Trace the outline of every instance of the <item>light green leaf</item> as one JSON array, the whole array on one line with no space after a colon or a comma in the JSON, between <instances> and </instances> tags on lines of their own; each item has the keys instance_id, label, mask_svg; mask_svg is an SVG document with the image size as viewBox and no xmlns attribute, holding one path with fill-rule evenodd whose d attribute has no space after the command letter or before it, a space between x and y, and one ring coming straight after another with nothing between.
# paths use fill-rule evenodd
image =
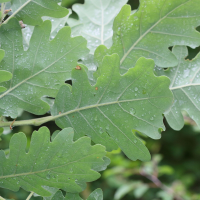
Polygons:
<instances>
[{"instance_id":1,"label":"light green leaf","mask_svg":"<svg viewBox=\"0 0 200 200\"><path fill-rule=\"evenodd\" d=\"M121 148L128 157L133 160L139 159L145 161L150 159L150 154L140 139L139 139L132 133L132 129L136 129L152 138L156 139L160 138L160 133L159 129L165 129L163 122L162 113L169 108L172 103L172 93L168 88L170 83L168 78L164 77L156 77L153 73L154 64L153 60L142 58L139 59L135 67L130 69L124 76L121 76L119 72L119 56L115 54L111 56L105 56L102 65L98 69L101 75L94 86L90 85L86 74L83 68L80 70L73 69L72 74L72 92L68 86L62 86L58 93L51 113L57 118L56 123L60 128L69 127L73 127L75 131L75 138L78 138L84 135L90 136L94 142L102 144L110 151L118 148L117 145Z\"/></svg>"},{"instance_id":2,"label":"light green leaf","mask_svg":"<svg viewBox=\"0 0 200 200\"><path fill-rule=\"evenodd\" d=\"M61 191L58 191L53 197L54 198L48 200L83 200L78 194L68 193L67 193L65 197L63 195ZM103 193L101 189L97 189L91 193L87 200L103 200Z\"/></svg>"},{"instance_id":3,"label":"light green leaf","mask_svg":"<svg viewBox=\"0 0 200 200\"><path fill-rule=\"evenodd\" d=\"M112 28L114 19L119 12L122 6L127 3L128 0L122 0L118 1L114 0L85 0L85 4L77 4L73 5L73 9L78 15L80 20L76 20L72 19L68 20L68 24L72 27L72 35L76 36L77 35L81 35L87 39L88 43L88 48L90 49L90 53L93 54L96 48L101 44L103 44L107 46L107 47L111 47L112 43L112 38L113 32ZM74 28L77 31L73 31Z\"/></svg>"},{"instance_id":4,"label":"light green leaf","mask_svg":"<svg viewBox=\"0 0 200 200\"><path fill-rule=\"evenodd\" d=\"M1 47L5 50L6 54L5 57L0 64L0 69L9 71L13 74L13 78L1 85L9 89L7 91L0 95L0 115L15 117L17 116L17 108L21 108L29 112L40 115L46 113L50 108L48 104L41 100L41 96L46 96L55 97L60 86L64 84L65 81L71 77L71 70L76 67L77 60L88 53L88 49L86 47L86 41L83 37L70 38L70 27L65 27L60 30L54 40L49 40L51 28L51 24L50 21L45 21L42 26L36 26L30 42L30 46L28 50L24 52L22 41L21 29L17 20L13 18L6 24L1 26L0 33L0 37Z\"/></svg>"},{"instance_id":5,"label":"light green leaf","mask_svg":"<svg viewBox=\"0 0 200 200\"><path fill-rule=\"evenodd\" d=\"M71 10L69 10L69 14L63 18L44 17L42 17L42 19L43 21L48 20L50 20L52 24L51 33L50 39L54 39L56 35L59 31L60 29L64 27L70 14L71 14ZM25 25L27 26L23 29L22 30L24 42L24 45L27 49L29 45L29 44L34 28L34 26L29 25Z\"/></svg>"},{"instance_id":6,"label":"light green leaf","mask_svg":"<svg viewBox=\"0 0 200 200\"><path fill-rule=\"evenodd\" d=\"M174 95L174 103L169 110L165 112L165 116L169 124L172 128L176 130L180 130L184 126L184 122L183 117L181 111L186 111L190 116L198 125L200 128L200 97L199 93L200 85L200 53L191 61L184 59L188 54L187 47L183 46L175 46L172 51L177 58L179 63L176 67L165 70L158 68L155 72L160 75L164 75L169 77L171 81L170 88Z\"/></svg>"},{"instance_id":7,"label":"light green leaf","mask_svg":"<svg viewBox=\"0 0 200 200\"><path fill-rule=\"evenodd\" d=\"M175 67L178 63L177 59L168 48L175 45L186 45L194 48L200 45L200 33L194 28L200 25L199 4L199 0L158 0L140 0L140 4L139 8L135 13L131 15L131 8L129 5L125 5L115 19L113 27L114 34L113 35L113 46L109 49L102 45L96 50L95 55L96 60L101 64L103 55L117 53L120 57L120 73L125 73L128 69L133 67L140 56L153 59L158 67Z\"/></svg>"},{"instance_id":8,"label":"light green leaf","mask_svg":"<svg viewBox=\"0 0 200 200\"><path fill-rule=\"evenodd\" d=\"M11 7L13 14L12 16L15 16L18 20L22 20L25 24L33 25L38 25L43 23L43 20L40 18L43 16L48 16L57 18L61 18L67 15L68 14L68 10L67 9L60 6L57 4L61 1L57 0L11 0L12 7Z\"/></svg>"},{"instance_id":9,"label":"light green leaf","mask_svg":"<svg viewBox=\"0 0 200 200\"><path fill-rule=\"evenodd\" d=\"M30 147L28 153L25 151L27 143L26 137L24 133L15 134L10 141L10 153L8 158L5 157L4 151L0 150L0 187L6 188L17 192L21 186L26 191L32 191L42 196L49 196L52 194L42 186L46 186L59 188L67 192L78 193L85 189L87 182L93 181L100 177L100 175L97 171L105 169L109 163L108 158L104 157L106 153L105 147L99 145L91 146L90 144L91 140L87 137L80 138L77 142L73 142L73 129L69 128L62 130L51 143L50 140L50 131L45 127L41 127L38 132L34 130L32 137Z\"/></svg>"}]
</instances>

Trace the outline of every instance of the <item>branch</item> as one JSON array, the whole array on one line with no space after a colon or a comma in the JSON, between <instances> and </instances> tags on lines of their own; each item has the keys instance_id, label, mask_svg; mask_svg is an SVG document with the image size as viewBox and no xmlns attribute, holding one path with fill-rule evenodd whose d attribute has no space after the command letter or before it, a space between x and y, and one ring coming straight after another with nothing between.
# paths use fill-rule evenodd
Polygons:
<instances>
[{"instance_id":1,"label":"branch","mask_svg":"<svg viewBox=\"0 0 200 200\"><path fill-rule=\"evenodd\" d=\"M150 175L146 173L142 170L141 169L140 174L145 177L151 181L158 187L170 194L173 195L174 198L178 200L184 200L184 199L175 193L174 190L168 187L161 182L156 176L152 175Z\"/></svg>"}]
</instances>

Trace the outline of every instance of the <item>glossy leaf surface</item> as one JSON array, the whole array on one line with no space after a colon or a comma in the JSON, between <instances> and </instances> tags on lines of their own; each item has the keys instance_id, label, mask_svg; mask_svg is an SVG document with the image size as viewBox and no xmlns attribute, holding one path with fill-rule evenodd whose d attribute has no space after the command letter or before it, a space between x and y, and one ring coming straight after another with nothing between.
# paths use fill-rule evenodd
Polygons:
<instances>
[{"instance_id":1,"label":"glossy leaf surface","mask_svg":"<svg viewBox=\"0 0 200 200\"><path fill-rule=\"evenodd\" d=\"M119 70L119 57L116 53L111 56L106 56L103 61L102 66L99 67L100 75L95 85L91 86L83 67L79 70L74 69L72 72L72 92L68 86L62 86L58 93L51 113L58 118L56 121L57 125L62 128L67 127L73 127L75 131L75 138L78 138L84 135L90 136L95 143L103 144L110 151L117 148L117 144L130 159L134 160L138 159L142 160L146 160L150 159L150 154L139 138L131 132L133 128L155 139L160 138L159 128L164 129L162 113L169 108L172 103L172 92L168 89L169 85L169 79L165 77L156 77L153 73L154 64L153 60L142 58L139 59L135 67L131 69L123 76L120 75Z\"/></svg>"},{"instance_id":2,"label":"glossy leaf surface","mask_svg":"<svg viewBox=\"0 0 200 200\"><path fill-rule=\"evenodd\" d=\"M83 37L70 38L70 28L66 27L60 30L55 39L50 41L51 24L50 21L45 21L42 26L35 27L30 43L30 48L25 52L23 48L21 29L17 20L12 18L6 25L2 25L0 32L1 49L2 47L6 53L4 58L0 64L0 70L4 70L9 71L13 74L13 78L11 80L0 84L8 90L0 95L0 115L15 117L17 116L16 108L21 108L32 113L40 115L48 111L50 108L48 104L41 100L41 96L46 96L55 97L60 86L64 84L66 79L71 78L71 70L76 67L77 60L88 53L88 49L86 47L86 41Z\"/></svg>"},{"instance_id":3,"label":"glossy leaf surface","mask_svg":"<svg viewBox=\"0 0 200 200\"><path fill-rule=\"evenodd\" d=\"M88 137L84 137L73 143L73 128L68 128L63 130L56 136L52 142L50 142L50 131L45 127L43 127L33 133L30 146L28 153L25 151L27 143L26 137L24 133L19 133L13 136L10 143L10 153L7 159L3 150L0 151L0 187L6 188L14 191L18 191L20 187L28 191L32 191L42 196L49 196L52 194L42 186L54 187L62 189L67 192L76 193L80 192L86 188L86 182L93 181L100 177L100 174L96 171L104 170L109 163L109 159L105 157L106 152L104 147L100 145L91 146L91 141Z\"/></svg>"}]
</instances>

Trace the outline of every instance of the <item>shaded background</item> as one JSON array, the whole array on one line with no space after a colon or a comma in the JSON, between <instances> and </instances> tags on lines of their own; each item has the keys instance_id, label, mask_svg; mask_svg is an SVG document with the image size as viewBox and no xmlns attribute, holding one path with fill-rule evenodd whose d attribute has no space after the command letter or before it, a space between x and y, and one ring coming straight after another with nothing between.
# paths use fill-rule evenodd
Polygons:
<instances>
[{"instance_id":1,"label":"shaded background","mask_svg":"<svg viewBox=\"0 0 200 200\"><path fill-rule=\"evenodd\" d=\"M180 131L175 131L170 128L164 120L166 131L162 133L162 138L159 140L153 140L149 138L145 138L146 144L152 155L152 160L149 162L131 161L119 150L106 154L111 159L111 163L108 167L108 169L102 172L101 178L94 182L89 183L85 191L80 194L84 199L88 197L91 192L97 188L102 188L104 195L104 200L118 199L125 200L171 200L175 199L180 200L200 200L200 130L192 120L185 114L185 127ZM0 141L0 148L5 150L9 148L9 142L12 135L19 132L24 132L28 138L28 142L27 149L28 149L32 132L39 129L41 127L25 126L16 127L8 134L2 136L2 141ZM17 193L6 189L0 189L0 195L6 198L11 199L22 200L26 199L29 193L21 189ZM63 6L70 8L75 3L84 3L84 0L63 0ZM24 120L41 117L43 116L36 116L24 111L18 120ZM50 122L43 125L48 127L52 133L59 129L54 122ZM199 52L200 48L193 49L189 48L189 55L187 59L192 59ZM137 9L139 5L139 0L131 0L127 3L131 4L132 10ZM35 199L39 200L43 198L39 197L32 197L31 200ZM73 13L73 17L77 17L75 13Z\"/></svg>"}]
</instances>

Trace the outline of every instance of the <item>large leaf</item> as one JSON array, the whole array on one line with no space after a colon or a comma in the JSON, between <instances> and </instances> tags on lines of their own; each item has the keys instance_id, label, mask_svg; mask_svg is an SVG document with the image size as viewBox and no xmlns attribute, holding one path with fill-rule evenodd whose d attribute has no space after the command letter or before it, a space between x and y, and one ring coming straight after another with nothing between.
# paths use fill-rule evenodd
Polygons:
<instances>
[{"instance_id":1,"label":"large leaf","mask_svg":"<svg viewBox=\"0 0 200 200\"><path fill-rule=\"evenodd\" d=\"M48 200L84 200L77 194L67 193L65 197L63 195L61 191L59 191L50 199ZM101 189L95 189L97 190L93 191L87 199L88 200L103 200L103 193Z\"/></svg>"},{"instance_id":2,"label":"large leaf","mask_svg":"<svg viewBox=\"0 0 200 200\"><path fill-rule=\"evenodd\" d=\"M68 20L68 24L72 27L72 33L74 36L79 35L81 35L87 39L88 43L88 48L90 49L90 53L94 53L95 49L101 44L103 44L109 47L112 45L112 38L113 32L112 28L114 19L119 12L122 6L127 3L128 0L122 0L118 1L114 0L85 0L85 4L77 4L73 5L73 10L78 14L79 18L79 20L71 19ZM73 31L74 28L77 31Z\"/></svg>"},{"instance_id":3,"label":"large leaf","mask_svg":"<svg viewBox=\"0 0 200 200\"><path fill-rule=\"evenodd\" d=\"M15 0L11 0L12 7L11 7L13 14L18 20L24 20L22 21L26 24L33 25L37 25L42 24L43 20L40 18L43 16L47 16L59 18L66 16L68 14L68 10L67 9L60 6L57 4L61 1L59 0Z\"/></svg>"},{"instance_id":4,"label":"large leaf","mask_svg":"<svg viewBox=\"0 0 200 200\"><path fill-rule=\"evenodd\" d=\"M88 53L88 49L86 47L86 41L83 37L70 38L70 27L65 27L60 30L56 37L50 41L49 38L51 30L51 25L50 21L45 21L42 26L35 27L33 35L30 42L30 47L26 52L23 49L21 29L17 20L13 18L9 22L8 24L2 26L0 30L0 38L1 46L6 52L4 59L0 64L0 69L9 71L13 74L13 78L11 80L4 83L1 85L9 89L7 91L0 95L0 115L10 116L14 118L17 116L17 108L21 108L35 114L43 114L50 109L48 104L41 100L41 96L46 96L55 97L60 86L64 84L65 80L70 78L72 68L76 67L77 60Z\"/></svg>"},{"instance_id":5,"label":"large leaf","mask_svg":"<svg viewBox=\"0 0 200 200\"><path fill-rule=\"evenodd\" d=\"M124 76L121 76L119 72L119 56L115 54L111 56L105 56L102 64L99 68L100 74L101 74L94 86L90 85L88 78L83 68L80 70L73 69L72 74L72 92L68 86L62 86L58 93L53 107L52 114L57 118L56 122L58 126L62 128L72 126L75 131L75 138L78 138L84 135L90 136L95 143L103 144L109 151L117 148L116 143L120 147L129 158L133 160L139 159L144 161L150 159L150 155L147 149L140 140L132 133L132 129L136 129L155 139L161 138L159 128L165 129L162 114L172 103L172 93L168 88L170 83L168 78L164 77L156 77L153 73L154 64L153 60L142 58L139 59L135 67L130 69Z\"/></svg>"},{"instance_id":6,"label":"large leaf","mask_svg":"<svg viewBox=\"0 0 200 200\"><path fill-rule=\"evenodd\" d=\"M26 137L24 133L19 133L13 136L10 142L10 153L7 159L3 150L0 151L0 187L6 188L17 192L20 187L26 190L35 192L42 196L49 196L52 194L42 186L46 186L59 188L72 193L78 193L85 189L86 185L85 182L93 181L100 177L100 175L97 171L105 169L109 163L108 158L104 157L106 153L105 149L106 148L100 145L90 146L91 141L88 137L84 137L73 143L73 129L69 128L62 130L51 143L50 140L50 131L45 127L43 127L33 133L30 146L28 153L25 151L27 143Z\"/></svg>"},{"instance_id":7,"label":"large leaf","mask_svg":"<svg viewBox=\"0 0 200 200\"><path fill-rule=\"evenodd\" d=\"M174 95L174 103L169 110L165 112L165 116L169 124L172 128L176 130L180 130L184 126L184 122L183 117L181 111L185 110L196 123L200 126L200 97L199 93L200 89L200 52L192 61L188 60L184 60L188 53L187 47L183 46L175 46L172 51L177 58L179 63L176 67L165 70L161 69L157 69L157 74L162 75L168 76L171 81L170 88Z\"/></svg>"},{"instance_id":8,"label":"large leaf","mask_svg":"<svg viewBox=\"0 0 200 200\"><path fill-rule=\"evenodd\" d=\"M176 45L186 45L194 48L200 45L200 34L195 29L200 23L199 0L140 0L140 4L139 8L135 13L131 15L131 9L129 5L125 5L115 19L113 27L114 32L113 39L113 46L109 49L102 45L96 51L95 56L100 64L104 55L109 54L118 53L120 57L120 72L125 73L129 68L133 67L136 61L142 56L153 59L158 67L175 67L178 63L177 59L173 54L168 48L168 47Z\"/></svg>"},{"instance_id":9,"label":"large leaf","mask_svg":"<svg viewBox=\"0 0 200 200\"><path fill-rule=\"evenodd\" d=\"M3 82L10 80L12 78L12 74L9 72L4 70L0 70L0 84ZM0 62L2 60L5 54L6 53L2 50L0 50ZM0 93L1 93L7 90L5 87L1 86L0 87Z\"/></svg>"}]
</instances>

